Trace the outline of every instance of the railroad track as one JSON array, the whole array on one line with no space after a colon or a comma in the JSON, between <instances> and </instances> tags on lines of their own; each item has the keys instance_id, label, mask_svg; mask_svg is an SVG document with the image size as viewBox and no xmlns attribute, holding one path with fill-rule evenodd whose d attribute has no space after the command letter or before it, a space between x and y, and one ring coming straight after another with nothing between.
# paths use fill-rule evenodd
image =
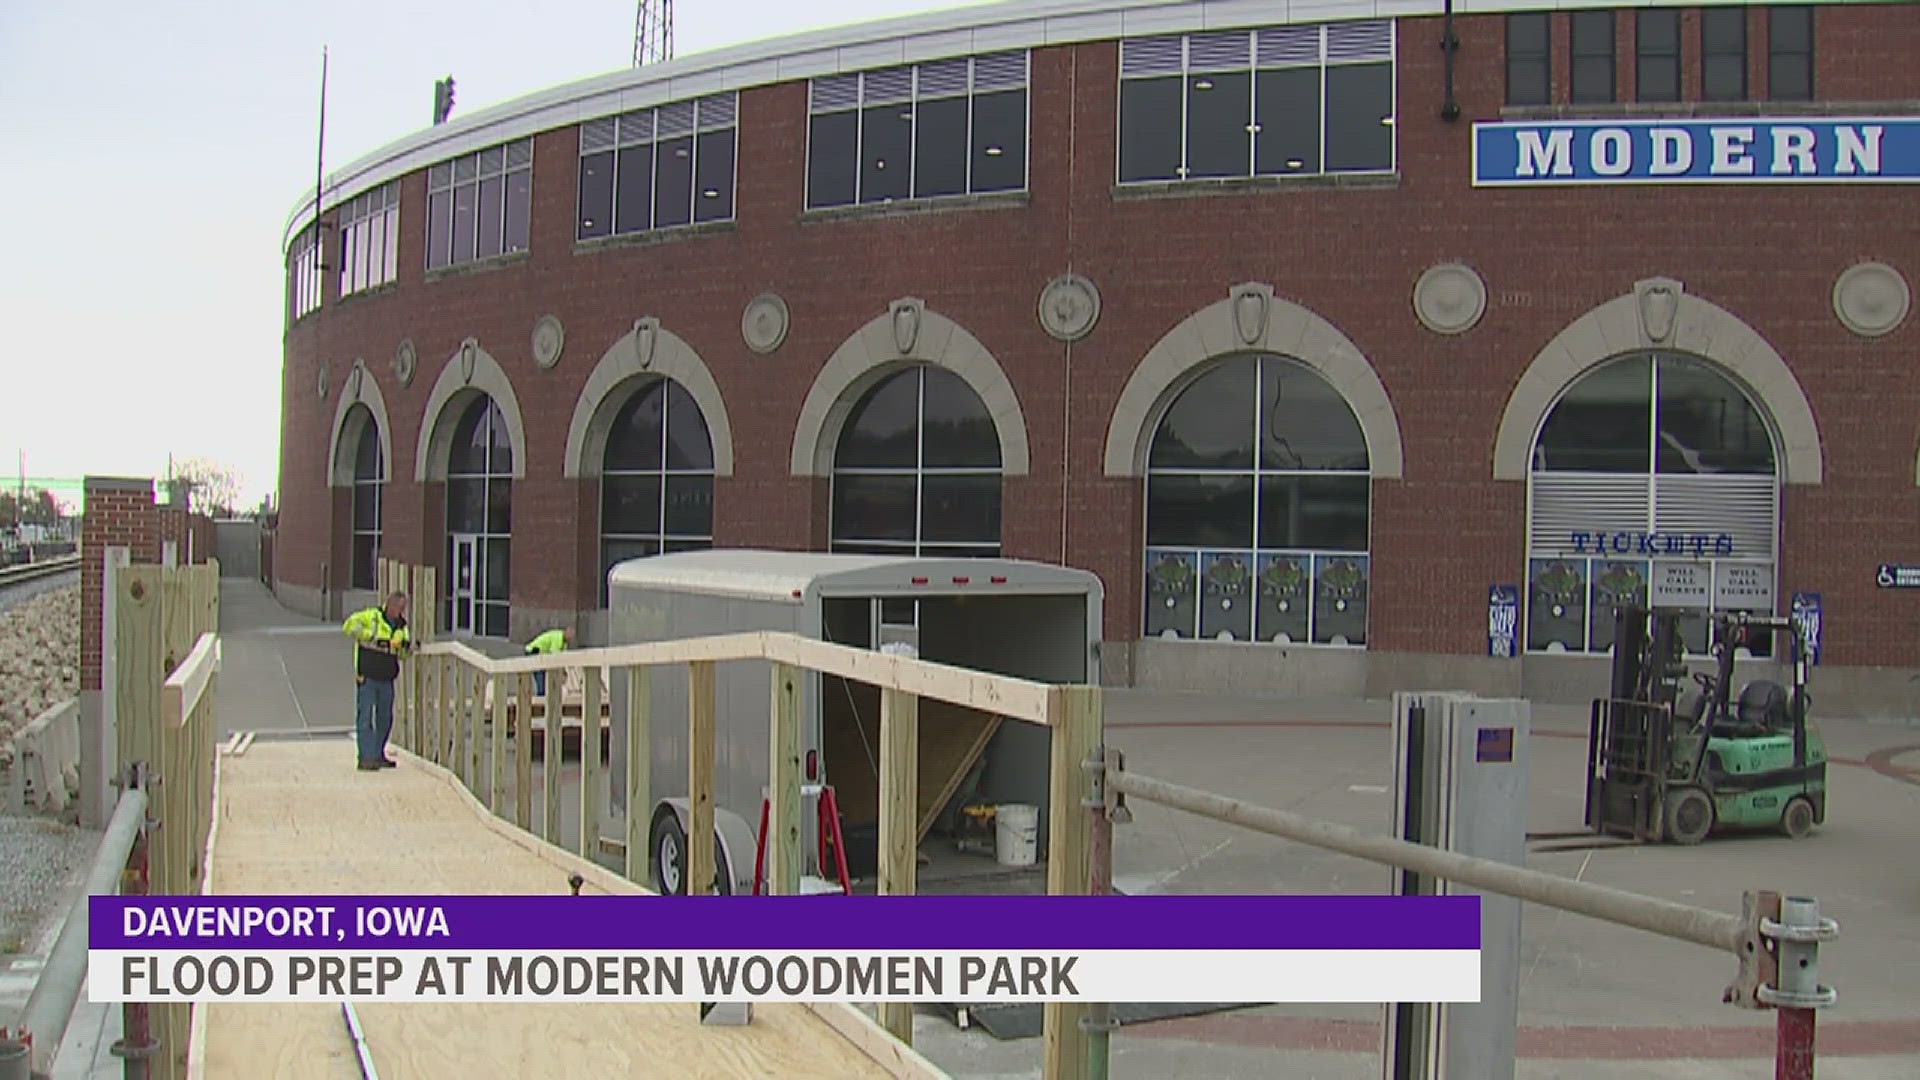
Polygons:
<instances>
[{"instance_id":1,"label":"railroad track","mask_svg":"<svg viewBox=\"0 0 1920 1080\"><path fill-rule=\"evenodd\" d=\"M13 566L0 568L0 609L8 606L17 599L24 599L42 590L33 587L37 582L42 588L53 585L51 579L70 574L77 574L80 568L80 557L78 554Z\"/></svg>"}]
</instances>

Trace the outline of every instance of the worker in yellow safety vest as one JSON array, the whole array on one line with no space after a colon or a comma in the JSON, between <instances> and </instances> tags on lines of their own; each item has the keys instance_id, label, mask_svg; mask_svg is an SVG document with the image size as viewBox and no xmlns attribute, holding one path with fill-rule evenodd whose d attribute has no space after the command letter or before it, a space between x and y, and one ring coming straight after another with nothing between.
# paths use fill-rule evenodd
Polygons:
<instances>
[{"instance_id":1,"label":"worker in yellow safety vest","mask_svg":"<svg viewBox=\"0 0 1920 1080\"><path fill-rule=\"evenodd\" d=\"M562 629L551 629L534 638L526 647L526 655L551 655L569 648L572 643L572 634L570 630ZM546 672L538 671L534 673L535 695L544 697L546 693Z\"/></svg>"},{"instance_id":2,"label":"worker in yellow safety vest","mask_svg":"<svg viewBox=\"0 0 1920 1080\"><path fill-rule=\"evenodd\" d=\"M342 631L355 641L356 726L359 771L372 771L396 766L384 752L393 726L394 684L399 672L401 658L411 652L414 644L406 618L410 598L403 592L394 592L387 597L384 605L366 608L347 617Z\"/></svg>"}]
</instances>

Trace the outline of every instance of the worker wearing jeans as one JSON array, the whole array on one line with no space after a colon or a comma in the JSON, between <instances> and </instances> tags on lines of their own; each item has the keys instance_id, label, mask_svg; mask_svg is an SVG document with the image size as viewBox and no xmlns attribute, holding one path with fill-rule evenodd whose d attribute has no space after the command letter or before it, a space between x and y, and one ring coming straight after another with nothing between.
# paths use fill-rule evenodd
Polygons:
<instances>
[{"instance_id":1,"label":"worker wearing jeans","mask_svg":"<svg viewBox=\"0 0 1920 1080\"><path fill-rule=\"evenodd\" d=\"M357 769L369 772L397 765L384 752L393 726L394 683L399 673L400 658L412 649L411 635L406 620L408 597L397 591L389 596L382 607L371 607L352 614L343 625L343 632L355 640Z\"/></svg>"},{"instance_id":2,"label":"worker wearing jeans","mask_svg":"<svg viewBox=\"0 0 1920 1080\"><path fill-rule=\"evenodd\" d=\"M571 631L562 629L551 629L541 634L528 643L525 650L527 655L552 655L570 647L572 640ZM535 671L534 676L534 686L536 695L542 697L546 696L546 671Z\"/></svg>"}]
</instances>

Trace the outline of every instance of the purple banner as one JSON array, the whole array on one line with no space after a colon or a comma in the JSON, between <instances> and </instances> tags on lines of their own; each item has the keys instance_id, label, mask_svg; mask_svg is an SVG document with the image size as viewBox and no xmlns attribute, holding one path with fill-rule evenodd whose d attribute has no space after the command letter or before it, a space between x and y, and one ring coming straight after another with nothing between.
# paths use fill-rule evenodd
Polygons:
<instances>
[{"instance_id":1,"label":"purple banner","mask_svg":"<svg viewBox=\"0 0 1920 1080\"><path fill-rule=\"evenodd\" d=\"M438 949L452 951L813 951L1342 950L1479 949L1479 897L1311 896L1119 896L705 897L521 895L453 896L322 896L266 895L209 897L99 896L90 897L91 950L365 950Z\"/></svg>"}]
</instances>

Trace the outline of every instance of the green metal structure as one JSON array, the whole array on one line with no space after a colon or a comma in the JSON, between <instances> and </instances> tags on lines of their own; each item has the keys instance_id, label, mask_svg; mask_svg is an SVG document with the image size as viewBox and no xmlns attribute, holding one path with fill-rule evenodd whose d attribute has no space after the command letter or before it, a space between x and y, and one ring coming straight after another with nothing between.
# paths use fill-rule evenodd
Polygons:
<instances>
[{"instance_id":1,"label":"green metal structure","mask_svg":"<svg viewBox=\"0 0 1920 1080\"><path fill-rule=\"evenodd\" d=\"M1590 733L1585 824L1593 831L1645 841L1697 844L1718 830L1774 828L1795 839L1806 835L1827 818L1826 749L1818 729L1809 721L1805 645L1797 623L1788 618L1727 615L1716 617L1715 671L1691 673L1698 691L1683 696L1686 666L1679 622L1695 612L1625 608L1617 610L1612 696L1594 701ZM1792 688L1767 679L1752 680L1732 696L1736 649L1765 634L1788 639Z\"/></svg>"}]
</instances>

